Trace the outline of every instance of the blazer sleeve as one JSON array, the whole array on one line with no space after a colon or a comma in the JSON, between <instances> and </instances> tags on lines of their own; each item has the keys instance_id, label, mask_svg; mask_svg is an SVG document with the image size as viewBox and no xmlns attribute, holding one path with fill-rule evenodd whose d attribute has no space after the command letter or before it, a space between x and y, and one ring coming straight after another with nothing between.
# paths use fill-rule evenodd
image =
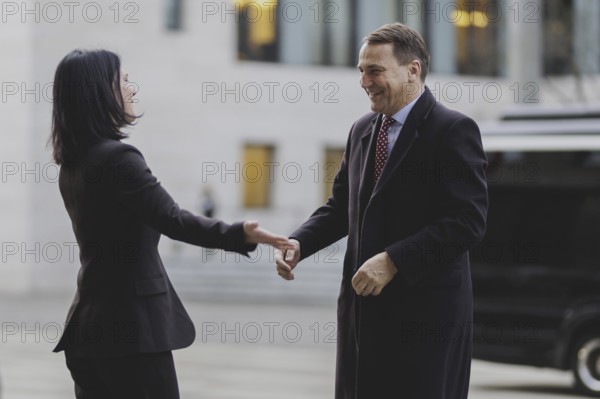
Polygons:
<instances>
[{"instance_id":1,"label":"blazer sleeve","mask_svg":"<svg viewBox=\"0 0 600 399\"><path fill-rule=\"evenodd\" d=\"M310 217L307 221L290 235L290 238L298 240L300 244L301 259L304 259L334 243L348 234L349 226L348 209L349 199L348 165L350 149L350 137L339 169L332 186L332 195L328 200L326 204L318 208Z\"/></svg>"},{"instance_id":2,"label":"blazer sleeve","mask_svg":"<svg viewBox=\"0 0 600 399\"><path fill-rule=\"evenodd\" d=\"M240 253L247 256L249 252L255 249L256 245L244 243L243 223L228 224L218 220L195 215L179 207L153 174L147 165L140 151L131 145L121 144L113 152L109 165L110 186L114 188L118 202L135 216L159 232L173 239L195 245L210 248L216 248Z\"/></svg>"},{"instance_id":3,"label":"blazer sleeve","mask_svg":"<svg viewBox=\"0 0 600 399\"><path fill-rule=\"evenodd\" d=\"M478 243L484 237L488 203L486 172L487 160L482 145L479 129L472 119L464 116L455 122L447 131L442 133L437 150L437 165L454 168L454 172L440 175L438 187L434 192L436 204L441 208L432 221L414 234L387 247L386 250L402 277L411 285L433 271L440 264L451 263L453 259L446 259L444 246L460 247L465 252ZM456 174L456 169L461 172Z\"/></svg>"}]
</instances>

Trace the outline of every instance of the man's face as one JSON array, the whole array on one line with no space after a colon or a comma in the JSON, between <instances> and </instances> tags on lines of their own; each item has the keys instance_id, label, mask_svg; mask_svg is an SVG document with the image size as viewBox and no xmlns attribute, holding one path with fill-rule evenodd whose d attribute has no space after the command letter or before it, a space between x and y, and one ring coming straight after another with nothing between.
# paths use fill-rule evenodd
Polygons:
<instances>
[{"instance_id":1,"label":"man's face","mask_svg":"<svg viewBox=\"0 0 600 399\"><path fill-rule=\"evenodd\" d=\"M369 96L371 103L371 111L391 116L407 104L411 102L420 91L420 87L418 83L419 76L415 73L415 68L418 68L418 60L406 65L400 65L393 53L393 43L369 45L365 43L360 50L358 68L361 74L360 84Z\"/></svg>"}]
</instances>

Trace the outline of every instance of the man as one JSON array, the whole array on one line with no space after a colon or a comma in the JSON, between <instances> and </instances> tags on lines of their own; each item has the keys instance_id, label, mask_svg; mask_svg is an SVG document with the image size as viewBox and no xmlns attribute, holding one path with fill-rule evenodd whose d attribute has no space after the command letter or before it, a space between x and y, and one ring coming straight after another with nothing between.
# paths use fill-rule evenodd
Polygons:
<instances>
[{"instance_id":1,"label":"man","mask_svg":"<svg viewBox=\"0 0 600 399\"><path fill-rule=\"evenodd\" d=\"M485 172L487 161L482 147L479 129L473 120L438 103L424 83L428 71L429 55L422 37L415 30L398 23L383 26L366 37L359 54L360 84L370 98L372 112L357 120L351 128L344 157L334 183L332 197L290 236L295 242L295 249L275 253L278 274L289 281L294 278L293 269L299 261L347 235L348 241L338 305L338 331L336 385L336 399L467 399L470 372L472 331L472 295L468 250L481 239L484 233L488 202Z\"/></svg>"}]
</instances>

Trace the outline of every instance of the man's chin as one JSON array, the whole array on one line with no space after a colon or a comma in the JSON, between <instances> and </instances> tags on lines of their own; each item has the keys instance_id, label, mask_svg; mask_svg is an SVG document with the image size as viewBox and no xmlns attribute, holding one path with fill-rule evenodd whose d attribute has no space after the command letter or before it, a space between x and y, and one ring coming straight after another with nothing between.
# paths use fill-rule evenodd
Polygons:
<instances>
[{"instance_id":1,"label":"man's chin","mask_svg":"<svg viewBox=\"0 0 600 399\"><path fill-rule=\"evenodd\" d=\"M381 112L381 107L376 104L373 102L371 102L370 107L372 111L372 112L379 113Z\"/></svg>"}]
</instances>

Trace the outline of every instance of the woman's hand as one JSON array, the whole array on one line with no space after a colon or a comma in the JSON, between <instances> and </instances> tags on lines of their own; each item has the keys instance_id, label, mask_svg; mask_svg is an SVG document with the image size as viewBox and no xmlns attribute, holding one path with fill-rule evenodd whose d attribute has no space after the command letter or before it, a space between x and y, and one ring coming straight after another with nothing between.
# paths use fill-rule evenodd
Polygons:
<instances>
[{"instance_id":1,"label":"woman's hand","mask_svg":"<svg viewBox=\"0 0 600 399\"><path fill-rule=\"evenodd\" d=\"M288 239L287 237L276 235L267 230L260 228L257 221L247 221L243 223L244 237L246 243L255 244L267 244L283 250L292 249L293 245Z\"/></svg>"}]
</instances>

